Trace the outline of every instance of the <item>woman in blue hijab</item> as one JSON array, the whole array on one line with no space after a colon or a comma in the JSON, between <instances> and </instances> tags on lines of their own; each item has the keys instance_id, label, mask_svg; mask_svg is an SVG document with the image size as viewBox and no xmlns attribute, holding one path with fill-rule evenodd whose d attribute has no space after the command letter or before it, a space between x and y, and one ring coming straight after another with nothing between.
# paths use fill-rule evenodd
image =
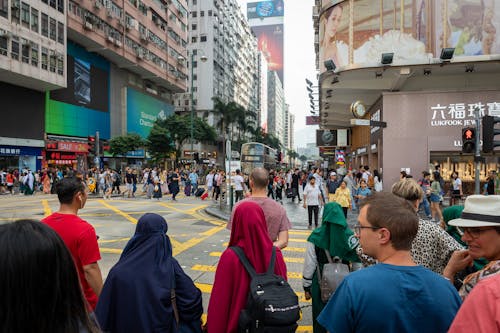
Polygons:
<instances>
[{"instance_id":1,"label":"woman in blue hijab","mask_svg":"<svg viewBox=\"0 0 500 333\"><path fill-rule=\"evenodd\" d=\"M104 332L118 333L123 332L131 333L154 332L177 332L177 322L171 297L175 295L175 300L178 310L179 322L183 325L190 325L189 332L201 332L201 316L203 312L201 292L194 284L190 277L185 274L176 259L172 257L172 247L169 238L166 234L168 227L164 218L154 213L147 213L139 219L134 235L127 244L119 260L109 273L100 296L95 312L101 327Z\"/></svg>"}]
</instances>

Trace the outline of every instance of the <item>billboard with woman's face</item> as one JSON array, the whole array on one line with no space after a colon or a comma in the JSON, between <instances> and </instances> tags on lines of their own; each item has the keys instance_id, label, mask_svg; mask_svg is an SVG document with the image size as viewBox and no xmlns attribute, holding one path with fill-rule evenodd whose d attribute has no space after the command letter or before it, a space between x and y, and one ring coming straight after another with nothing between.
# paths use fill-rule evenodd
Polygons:
<instances>
[{"instance_id":1,"label":"billboard with woman's face","mask_svg":"<svg viewBox=\"0 0 500 333\"><path fill-rule=\"evenodd\" d=\"M325 71L324 60L332 59L337 67L349 65L360 67L366 64L371 66L380 61L382 53L394 53L394 62L403 61L407 63L424 63L433 58L439 58L441 49L447 47L455 48L455 57L500 54L500 0L443 0L439 1L417 0L358 0L352 1L324 0L320 16L319 47L320 73ZM349 21L350 11L349 5L352 4L352 21Z\"/></svg>"}]
</instances>

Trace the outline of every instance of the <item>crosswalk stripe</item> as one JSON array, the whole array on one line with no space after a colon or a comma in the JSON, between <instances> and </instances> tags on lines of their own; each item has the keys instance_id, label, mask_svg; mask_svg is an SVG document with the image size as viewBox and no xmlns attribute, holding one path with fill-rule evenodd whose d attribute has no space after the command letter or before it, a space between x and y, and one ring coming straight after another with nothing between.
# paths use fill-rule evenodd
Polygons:
<instances>
[{"instance_id":1,"label":"crosswalk stripe","mask_svg":"<svg viewBox=\"0 0 500 333\"><path fill-rule=\"evenodd\" d=\"M299 230L289 230L289 234L292 235L297 235L308 236L312 233L311 232L310 230L303 230L305 231Z\"/></svg>"},{"instance_id":2,"label":"crosswalk stripe","mask_svg":"<svg viewBox=\"0 0 500 333\"><path fill-rule=\"evenodd\" d=\"M307 241L307 239L293 238L289 238L289 242L293 242L306 243Z\"/></svg>"},{"instance_id":3,"label":"crosswalk stripe","mask_svg":"<svg viewBox=\"0 0 500 333\"><path fill-rule=\"evenodd\" d=\"M281 249L281 251L292 252L297 252L304 253L306 252L306 248L294 247L286 247L283 249Z\"/></svg>"},{"instance_id":4,"label":"crosswalk stripe","mask_svg":"<svg viewBox=\"0 0 500 333\"><path fill-rule=\"evenodd\" d=\"M108 248L102 248L102 247L99 249L101 253L107 253L116 254L120 254L122 253L122 249Z\"/></svg>"},{"instance_id":5,"label":"crosswalk stripe","mask_svg":"<svg viewBox=\"0 0 500 333\"><path fill-rule=\"evenodd\" d=\"M288 257L284 257L284 261L288 263L304 263L304 258L298 258ZM209 255L213 257L219 257L221 256L222 252L210 252Z\"/></svg>"},{"instance_id":6,"label":"crosswalk stripe","mask_svg":"<svg viewBox=\"0 0 500 333\"><path fill-rule=\"evenodd\" d=\"M208 272L216 272L216 266L204 265L200 265L198 264L191 267L191 270L197 271ZM302 279L302 273L300 272L292 272L288 271L287 274L288 279Z\"/></svg>"}]
</instances>

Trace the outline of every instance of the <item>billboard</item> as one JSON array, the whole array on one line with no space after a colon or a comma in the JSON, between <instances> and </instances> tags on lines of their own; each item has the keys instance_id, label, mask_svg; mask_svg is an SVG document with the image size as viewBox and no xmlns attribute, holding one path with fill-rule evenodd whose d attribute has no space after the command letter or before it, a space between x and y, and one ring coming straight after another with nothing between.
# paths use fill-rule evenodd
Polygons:
<instances>
[{"instance_id":1,"label":"billboard","mask_svg":"<svg viewBox=\"0 0 500 333\"><path fill-rule=\"evenodd\" d=\"M258 48L263 54L266 60L270 71L276 71L282 84L284 83L283 70L284 59L283 55L284 51L283 32L283 24L272 24L270 25L253 26L252 29L257 38Z\"/></svg>"},{"instance_id":2,"label":"billboard","mask_svg":"<svg viewBox=\"0 0 500 333\"><path fill-rule=\"evenodd\" d=\"M500 0L456 0L438 1L416 0L394 1L380 1L380 5L374 6L372 0L341 1L337 0L323 0L320 17L319 38L319 50L320 72L325 71L324 60L332 59L337 67L351 65L361 66L365 63L373 64L379 62L382 53L394 53L394 62L419 63L426 63L432 58L439 58L441 49L447 47L455 48L454 57L500 54ZM352 22L349 21L349 12L353 13ZM350 12L350 3L353 7Z\"/></svg>"},{"instance_id":3,"label":"billboard","mask_svg":"<svg viewBox=\"0 0 500 333\"><path fill-rule=\"evenodd\" d=\"M284 63L284 43L283 39L284 27L284 0L273 0L269 1L252 2L247 4L247 16L249 24L257 39L258 45L258 49L263 53L268 65L268 70L277 72L283 87L284 81L283 69Z\"/></svg>"},{"instance_id":4,"label":"billboard","mask_svg":"<svg viewBox=\"0 0 500 333\"><path fill-rule=\"evenodd\" d=\"M95 54L87 52L84 48L72 43L68 42L67 67L67 88L47 92L46 103L46 133L53 134L84 137L93 134L99 129L101 138L108 139L110 135L109 90L109 63L103 58Z\"/></svg>"},{"instance_id":5,"label":"billboard","mask_svg":"<svg viewBox=\"0 0 500 333\"><path fill-rule=\"evenodd\" d=\"M174 106L158 99L135 90L128 87L126 88L127 114L127 132L139 134L142 138L147 138L157 118L163 119L174 113Z\"/></svg>"}]
</instances>

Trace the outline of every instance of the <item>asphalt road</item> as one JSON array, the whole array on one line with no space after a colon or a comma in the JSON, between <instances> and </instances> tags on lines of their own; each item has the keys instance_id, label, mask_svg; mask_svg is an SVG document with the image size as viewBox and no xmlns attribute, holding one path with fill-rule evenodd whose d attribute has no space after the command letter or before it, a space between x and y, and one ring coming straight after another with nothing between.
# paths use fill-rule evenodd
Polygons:
<instances>
[{"instance_id":1,"label":"asphalt road","mask_svg":"<svg viewBox=\"0 0 500 333\"><path fill-rule=\"evenodd\" d=\"M102 259L99 263L104 279L110 269L117 261L125 245L134 232L137 221L144 213L153 212L162 215L168 223L168 234L172 242L174 255L185 271L193 280L203 293L203 301L205 313L207 308L216 268L220 256L226 247L229 240L229 234L223 212L216 217L205 212L217 210L218 205L209 200L205 201L192 197L185 197L181 194L177 202L173 202L167 197L157 200L148 200L142 197L128 199L116 196L110 200L90 197L85 206L78 215L94 226L99 237L99 243ZM284 204L293 226L288 246L283 252L287 266L289 281L299 297L303 312L298 332L312 332L311 303L305 300L302 288L302 271L307 237L311 233L307 229L307 212L299 205L285 200ZM29 197L21 195L12 196L8 195L0 195L0 223L5 223L24 218L39 220L57 210L59 206L56 195L37 194Z\"/></svg>"}]
</instances>

